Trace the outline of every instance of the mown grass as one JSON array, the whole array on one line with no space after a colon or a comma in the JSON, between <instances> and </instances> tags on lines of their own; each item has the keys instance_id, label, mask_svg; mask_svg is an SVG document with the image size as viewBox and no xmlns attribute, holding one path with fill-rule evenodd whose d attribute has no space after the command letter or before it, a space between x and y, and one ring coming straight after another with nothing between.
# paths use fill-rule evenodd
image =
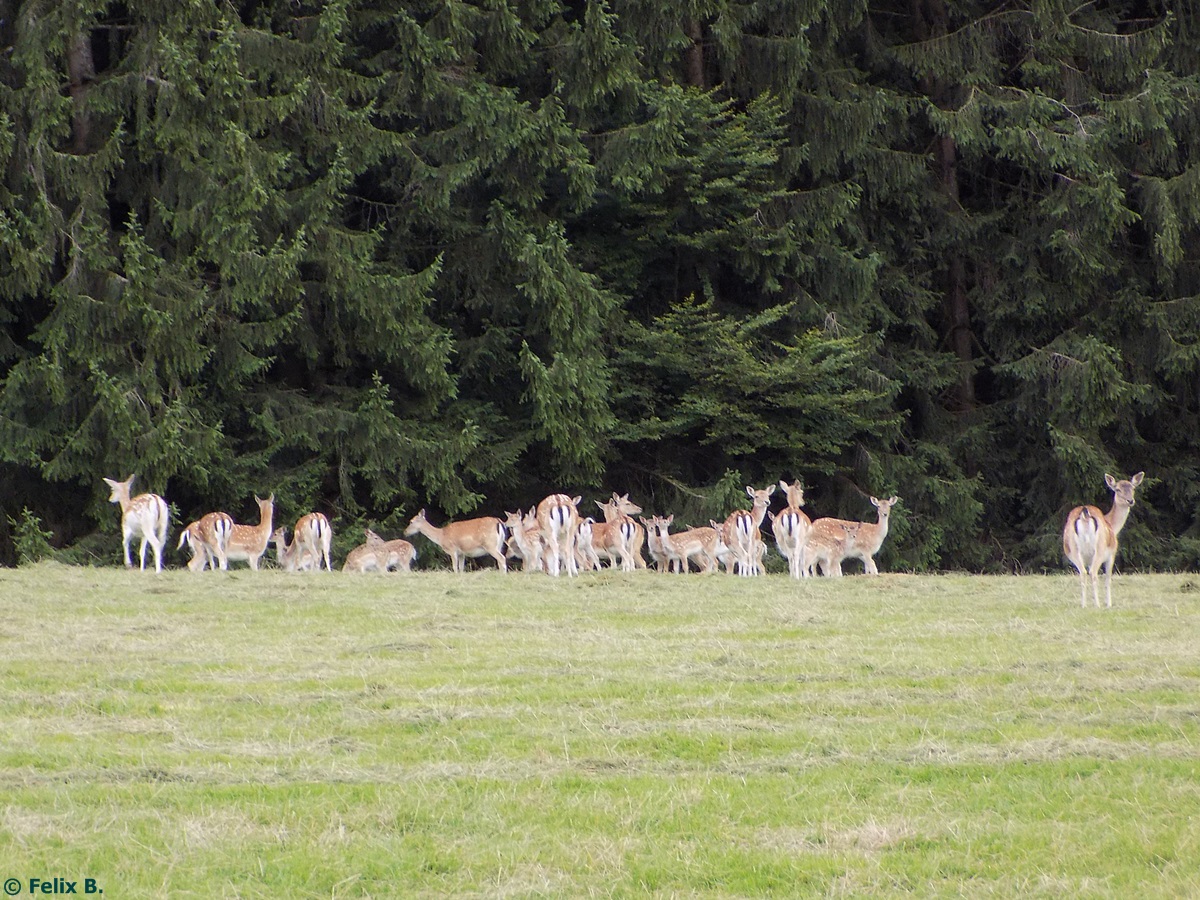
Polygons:
<instances>
[{"instance_id":1,"label":"mown grass","mask_svg":"<svg viewBox=\"0 0 1200 900\"><path fill-rule=\"evenodd\" d=\"M601 574L569 580L482 571L393 577L235 572L150 574L44 564L0 573L0 878L95 878L107 897L680 896L1200 896L1200 589L1190 575L1125 576L1116 580L1113 610L1079 609L1078 582L1068 577L883 576L809 581Z\"/></svg>"}]
</instances>

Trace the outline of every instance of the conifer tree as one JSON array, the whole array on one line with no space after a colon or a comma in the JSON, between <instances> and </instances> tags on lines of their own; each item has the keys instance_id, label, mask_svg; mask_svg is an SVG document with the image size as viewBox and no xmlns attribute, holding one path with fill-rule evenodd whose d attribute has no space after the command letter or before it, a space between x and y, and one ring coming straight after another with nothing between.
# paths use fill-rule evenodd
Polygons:
<instances>
[{"instance_id":1,"label":"conifer tree","mask_svg":"<svg viewBox=\"0 0 1200 900\"><path fill-rule=\"evenodd\" d=\"M476 448L471 430L427 415L453 396L447 335L425 315L437 260L417 271L402 269L383 252L379 233L345 215L355 173L401 151L393 136L370 122L375 84L345 67L346 4L177 4L161 0L119 4L68 3L21 3L8 30L14 45L2 75L4 214L0 228L0 296L11 321L0 393L0 444L10 478L23 470L91 496L91 511L107 519L98 477L132 472L184 505L199 499L237 511L250 492L276 490L300 503L322 499L352 508L366 493L381 501L416 492L443 492L449 504L471 502L462 464ZM388 450L403 461L385 470L373 456Z\"/></svg>"},{"instance_id":2,"label":"conifer tree","mask_svg":"<svg viewBox=\"0 0 1200 900\"><path fill-rule=\"evenodd\" d=\"M1199 475L1192 450L1200 421L1200 334L1199 13L1154 3L702 0L419 0L412 2L22 0L0 22L0 450L1 524L26 508L64 542L112 521L98 478L136 473L187 513L222 506L240 514L251 491L277 491L285 518L303 506L383 520L419 503L447 512L526 505L550 489L617 488L702 510L734 501L745 483L804 478L815 514L863 515L863 493L901 494L884 567L1054 568L1062 512L1081 501L1104 501L1103 472L1149 474L1121 554L1133 566L1200 563Z\"/></svg>"},{"instance_id":3,"label":"conifer tree","mask_svg":"<svg viewBox=\"0 0 1200 900\"><path fill-rule=\"evenodd\" d=\"M1024 566L1056 564L1062 513L1073 504L1100 499L1104 473L1171 467L1148 422L1169 418L1161 341L1163 314L1190 314L1195 288L1179 291L1174 222L1195 235L1194 199L1188 197L1188 148L1195 146L1196 72L1170 71L1174 19L1149 8L1135 13L1122 4L951 4L927 2L872 8L868 62L892 87L898 151L923 155L929 170L913 191L869 191L883 199L868 223L889 263L880 276L904 291L885 294L912 334L951 354L955 373L940 394L913 391L914 438L944 442L964 474L975 476L986 515L971 539L978 546L1008 548L992 563ZM1144 559L1146 519L1134 522L1122 552L1134 564ZM1173 183L1175 201L1154 211L1154 184ZM984 564L985 557L954 554L972 567Z\"/></svg>"},{"instance_id":4,"label":"conifer tree","mask_svg":"<svg viewBox=\"0 0 1200 900\"><path fill-rule=\"evenodd\" d=\"M577 23L567 47L571 77L604 89L589 93L567 81L562 92L574 117L588 127L597 170L596 202L570 231L607 282L628 298L629 319L614 329L618 470L667 503L689 501L698 488L712 498L724 496L724 470L757 481L800 477L823 484L827 501L835 501L835 484L855 487L881 475L860 465L892 446L895 422L875 402L893 392L872 340L861 329L843 330L836 311L862 304L871 293L876 262L846 230L860 192L850 178L812 179L801 164L812 149L795 88L813 54L831 52L835 37L852 24L828 9L721 1L684 4L650 2L613 5L611 14L593 13ZM738 392L768 373L780 382L775 414L757 409L757 388L737 402ZM844 362L838 387L813 359ZM802 414L792 391L812 391L811 414ZM788 450L773 443L770 434L799 438L799 427L809 431ZM846 391L844 406L828 400L837 389Z\"/></svg>"}]
</instances>

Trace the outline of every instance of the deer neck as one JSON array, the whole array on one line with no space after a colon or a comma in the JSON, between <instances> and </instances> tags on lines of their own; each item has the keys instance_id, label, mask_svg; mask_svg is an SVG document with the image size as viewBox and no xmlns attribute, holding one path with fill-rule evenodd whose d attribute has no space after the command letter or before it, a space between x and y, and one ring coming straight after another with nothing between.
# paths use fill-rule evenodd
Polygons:
<instances>
[{"instance_id":1,"label":"deer neck","mask_svg":"<svg viewBox=\"0 0 1200 900\"><path fill-rule=\"evenodd\" d=\"M885 511L881 509L878 512L877 522L873 524L871 538L874 543L881 545L888 533L890 520L890 510Z\"/></svg>"},{"instance_id":2,"label":"deer neck","mask_svg":"<svg viewBox=\"0 0 1200 900\"><path fill-rule=\"evenodd\" d=\"M136 502L141 499L132 497L127 487L117 498L123 517L137 513L141 507L145 507L145 503Z\"/></svg>"},{"instance_id":3,"label":"deer neck","mask_svg":"<svg viewBox=\"0 0 1200 900\"><path fill-rule=\"evenodd\" d=\"M434 526L426 520L422 520L417 523L417 530L437 545L441 546L443 542L443 529Z\"/></svg>"},{"instance_id":4,"label":"deer neck","mask_svg":"<svg viewBox=\"0 0 1200 900\"><path fill-rule=\"evenodd\" d=\"M605 523L610 525L623 522L631 516L622 508L616 504L610 501L609 503L601 504L601 508Z\"/></svg>"},{"instance_id":5,"label":"deer neck","mask_svg":"<svg viewBox=\"0 0 1200 900\"><path fill-rule=\"evenodd\" d=\"M1127 521L1130 511L1130 505L1114 498L1114 503L1109 512L1104 514L1104 518L1111 528L1114 535L1119 534Z\"/></svg>"}]
</instances>

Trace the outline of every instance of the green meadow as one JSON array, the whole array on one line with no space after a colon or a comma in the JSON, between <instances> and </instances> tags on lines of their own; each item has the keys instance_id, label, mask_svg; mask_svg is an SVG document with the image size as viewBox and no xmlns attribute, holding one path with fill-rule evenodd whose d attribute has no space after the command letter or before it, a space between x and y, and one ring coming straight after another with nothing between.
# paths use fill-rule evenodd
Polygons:
<instances>
[{"instance_id":1,"label":"green meadow","mask_svg":"<svg viewBox=\"0 0 1200 900\"><path fill-rule=\"evenodd\" d=\"M140 572L41 564L0 573L0 877L27 897L32 879L75 881L113 898L263 898L619 896L760 897L1175 897L1200 895L1200 584L1190 575L1134 575L1115 578L1113 609L1081 609L1075 577L884 576L812 580L595 573L572 579L485 571L396 575Z\"/></svg>"}]
</instances>

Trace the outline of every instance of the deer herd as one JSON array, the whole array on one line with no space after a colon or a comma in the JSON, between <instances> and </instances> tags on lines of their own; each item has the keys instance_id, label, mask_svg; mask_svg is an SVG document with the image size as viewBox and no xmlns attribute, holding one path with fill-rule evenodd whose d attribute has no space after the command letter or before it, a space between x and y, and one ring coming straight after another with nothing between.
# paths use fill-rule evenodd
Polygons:
<instances>
[{"instance_id":1,"label":"deer herd","mask_svg":"<svg viewBox=\"0 0 1200 900\"><path fill-rule=\"evenodd\" d=\"M448 555L454 572L464 572L466 558L492 557L500 571L507 572L509 559L519 560L524 571L573 576L608 565L626 572L647 567L643 547L659 572L718 571L745 576L763 574L766 548L761 527L768 518L776 546L792 578L843 575L843 562L860 559L867 574L879 574L874 558L887 536L891 510L900 498L870 498L878 513L874 522L827 518L811 519L803 510L805 499L801 482L780 482L760 490L746 486L751 508L734 510L724 521L710 520L708 525L672 532L674 515L643 517L641 507L615 492L608 501L595 501L602 517L580 515L581 497L555 493L528 510L506 513L506 518L480 517L434 526L422 508L410 521L404 535L421 534ZM230 561L245 561L254 571L273 542L278 566L286 571L332 570L330 521L320 511L303 515L296 523L289 543L285 527L274 528L274 496L257 500L259 524L237 524L227 512L211 512L183 528L177 549L190 548L189 570L227 569ZM1099 606L1098 575L1105 570L1107 603L1111 608L1111 570L1117 551L1117 536L1126 522L1144 472L1124 481L1104 476L1115 500L1108 514L1091 505L1076 507L1068 516L1063 535L1064 554L1080 574L1083 606L1087 605L1087 583L1090 578L1095 605ZM170 516L164 498L152 493L130 496L134 475L121 482L104 478L111 490L110 501L121 506L125 566L132 567L130 542L139 536L141 569L145 569L147 545L153 550L156 573L160 571ZM417 552L408 540L385 540L368 528L365 542L349 551L342 570L349 572L409 571ZM777 513L768 510L778 485L787 505Z\"/></svg>"}]
</instances>

